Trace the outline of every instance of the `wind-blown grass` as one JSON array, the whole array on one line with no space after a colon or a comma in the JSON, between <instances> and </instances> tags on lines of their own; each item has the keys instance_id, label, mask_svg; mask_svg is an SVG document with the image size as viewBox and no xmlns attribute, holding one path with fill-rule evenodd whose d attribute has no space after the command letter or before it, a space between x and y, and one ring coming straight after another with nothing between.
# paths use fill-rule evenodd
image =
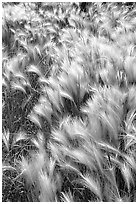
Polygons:
<instances>
[{"instance_id":1,"label":"wind-blown grass","mask_svg":"<svg viewBox=\"0 0 138 204\"><path fill-rule=\"evenodd\" d=\"M3 188L3 201L18 202L116 202L136 202L136 24L135 20L136 14L135 3L129 6L125 3L44 3L39 3L3 3L2 48L3 55L2 66L2 97L3 103L2 128L3 132L2 136Z\"/></svg>"}]
</instances>

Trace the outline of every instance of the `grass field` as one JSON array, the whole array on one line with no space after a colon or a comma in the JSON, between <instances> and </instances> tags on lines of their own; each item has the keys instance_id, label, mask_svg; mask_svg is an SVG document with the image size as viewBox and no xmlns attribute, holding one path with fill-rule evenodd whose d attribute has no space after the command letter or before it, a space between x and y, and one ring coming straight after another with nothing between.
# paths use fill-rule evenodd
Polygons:
<instances>
[{"instance_id":1,"label":"grass field","mask_svg":"<svg viewBox=\"0 0 138 204\"><path fill-rule=\"evenodd\" d=\"M2 202L136 202L136 3L94 3L89 2L77 3L60 3L3 3L2 33L2 174Z\"/></svg>"}]
</instances>

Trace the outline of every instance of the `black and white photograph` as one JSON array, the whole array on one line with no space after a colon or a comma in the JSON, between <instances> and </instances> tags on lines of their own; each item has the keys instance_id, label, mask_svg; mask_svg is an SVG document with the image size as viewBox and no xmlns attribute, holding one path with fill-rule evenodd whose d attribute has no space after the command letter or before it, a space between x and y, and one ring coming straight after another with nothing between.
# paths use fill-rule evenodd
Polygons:
<instances>
[{"instance_id":1,"label":"black and white photograph","mask_svg":"<svg viewBox=\"0 0 138 204\"><path fill-rule=\"evenodd\" d=\"M2 75L2 141L2 202L136 202L136 2L46 2L4 2L0 3L2 8Z\"/></svg>"}]
</instances>

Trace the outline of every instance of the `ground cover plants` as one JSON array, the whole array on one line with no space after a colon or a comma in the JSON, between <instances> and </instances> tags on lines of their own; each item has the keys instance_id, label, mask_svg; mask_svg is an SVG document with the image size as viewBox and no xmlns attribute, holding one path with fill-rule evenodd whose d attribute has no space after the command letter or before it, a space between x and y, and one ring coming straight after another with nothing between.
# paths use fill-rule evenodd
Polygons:
<instances>
[{"instance_id":1,"label":"ground cover plants","mask_svg":"<svg viewBox=\"0 0 138 204\"><path fill-rule=\"evenodd\" d=\"M136 196L136 21L136 3L84 3L3 3L2 34L2 155L2 202L127 202L136 202Z\"/></svg>"}]
</instances>

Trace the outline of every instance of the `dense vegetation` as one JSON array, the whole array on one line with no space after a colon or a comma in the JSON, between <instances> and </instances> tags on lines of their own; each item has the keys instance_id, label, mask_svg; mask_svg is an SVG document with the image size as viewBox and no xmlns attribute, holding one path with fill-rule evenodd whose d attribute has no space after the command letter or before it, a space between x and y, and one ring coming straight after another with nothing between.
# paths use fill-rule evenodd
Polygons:
<instances>
[{"instance_id":1,"label":"dense vegetation","mask_svg":"<svg viewBox=\"0 0 138 204\"><path fill-rule=\"evenodd\" d=\"M2 135L2 170L3 174L2 187L2 201L19 202L89 202L119 202L136 202L136 64L136 3L54 3L3 3L2 36L2 52L3 56L2 63Z\"/></svg>"}]
</instances>

